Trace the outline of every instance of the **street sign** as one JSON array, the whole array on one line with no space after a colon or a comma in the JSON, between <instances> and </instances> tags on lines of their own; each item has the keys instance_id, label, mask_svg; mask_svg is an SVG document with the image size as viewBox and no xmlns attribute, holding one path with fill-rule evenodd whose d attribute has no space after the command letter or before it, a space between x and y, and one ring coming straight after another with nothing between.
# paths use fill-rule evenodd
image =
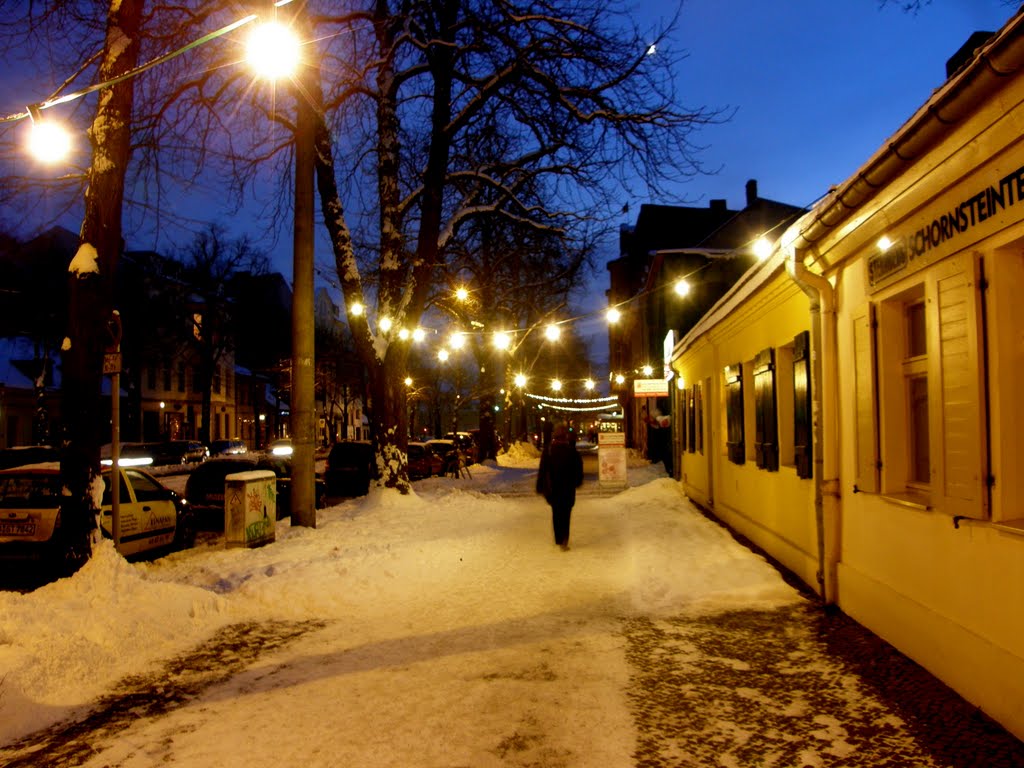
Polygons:
<instances>
[{"instance_id":1,"label":"street sign","mask_svg":"<svg viewBox=\"0 0 1024 768\"><path fill-rule=\"evenodd\" d=\"M121 372L122 360L122 356L120 352L113 353L105 353L103 361L103 375L109 375L118 374Z\"/></svg>"}]
</instances>

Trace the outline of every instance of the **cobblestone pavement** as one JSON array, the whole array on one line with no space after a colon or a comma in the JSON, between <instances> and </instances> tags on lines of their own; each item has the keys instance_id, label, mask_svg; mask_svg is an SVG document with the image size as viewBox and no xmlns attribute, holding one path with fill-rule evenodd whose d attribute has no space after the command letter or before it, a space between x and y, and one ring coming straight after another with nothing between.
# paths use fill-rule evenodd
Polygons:
<instances>
[{"instance_id":1,"label":"cobblestone pavement","mask_svg":"<svg viewBox=\"0 0 1024 768\"><path fill-rule=\"evenodd\" d=\"M638 732L635 766L727 766L739 768L825 766L907 768L1006 768L1024 766L1024 745L910 660L841 613L824 611L810 603L775 611L743 610L709 617L641 618L626 622L627 654L632 671L629 697Z\"/></svg>"}]
</instances>

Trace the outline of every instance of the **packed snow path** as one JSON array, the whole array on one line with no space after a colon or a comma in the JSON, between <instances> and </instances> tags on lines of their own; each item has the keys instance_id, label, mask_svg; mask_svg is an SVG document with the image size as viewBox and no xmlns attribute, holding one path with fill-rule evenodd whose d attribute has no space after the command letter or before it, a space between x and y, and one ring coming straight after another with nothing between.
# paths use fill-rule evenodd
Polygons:
<instances>
[{"instance_id":1,"label":"packed snow path","mask_svg":"<svg viewBox=\"0 0 1024 768\"><path fill-rule=\"evenodd\" d=\"M570 552L554 547L547 507L541 498L527 494L537 462L473 468L473 480L435 479L417 483L412 496L381 492L322 511L316 531L280 524L276 543L253 551L210 544L148 564L128 565L105 548L76 576L27 594L0 593L0 761L8 765L158 766L552 766L917 766L962 765L951 754L978 755L976 738L992 738L984 765L1019 765L1018 743L980 719L962 750L954 744L937 753L919 722L909 720L848 661L834 654L822 632L823 613L783 581L777 571L691 507L657 466L630 466L630 488L612 497L583 493L574 512Z\"/></svg>"}]
</instances>

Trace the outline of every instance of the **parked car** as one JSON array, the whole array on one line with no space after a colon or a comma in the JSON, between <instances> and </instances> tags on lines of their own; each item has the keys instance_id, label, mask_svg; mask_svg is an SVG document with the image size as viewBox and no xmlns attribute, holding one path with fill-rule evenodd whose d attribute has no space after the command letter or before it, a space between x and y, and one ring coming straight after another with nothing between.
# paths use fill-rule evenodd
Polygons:
<instances>
[{"instance_id":1,"label":"parked car","mask_svg":"<svg viewBox=\"0 0 1024 768\"><path fill-rule=\"evenodd\" d=\"M195 513L200 526L205 529L222 530L224 525L224 501L225 479L228 475L256 470L270 470L277 476L277 520L291 515L291 460L286 457L264 456L252 454L211 458L193 470L186 482L185 497ZM327 489L322 479L318 477L315 482L315 502L318 509L326 506Z\"/></svg>"},{"instance_id":2,"label":"parked car","mask_svg":"<svg viewBox=\"0 0 1024 768\"><path fill-rule=\"evenodd\" d=\"M59 575L70 571L81 564L70 557L75 544L66 536L61 524L61 506L64 499L59 467L41 465L0 470L0 560L7 562L34 562L53 569ZM127 557L141 557L194 546L196 531L193 515L184 500L149 474L135 467L122 467L114 474L120 477L119 503L120 523L120 552ZM104 470L102 475L104 483L101 511L102 534L109 539L112 535L111 470Z\"/></svg>"},{"instance_id":3,"label":"parked car","mask_svg":"<svg viewBox=\"0 0 1024 768\"><path fill-rule=\"evenodd\" d=\"M451 439L433 439L426 442L431 448L442 460L442 467L439 474L446 475L458 476L459 470L460 453L462 452L455 441ZM463 453L462 456L463 465L468 461Z\"/></svg>"},{"instance_id":4,"label":"parked car","mask_svg":"<svg viewBox=\"0 0 1024 768\"><path fill-rule=\"evenodd\" d=\"M212 441L209 447L209 456L235 455L248 453L248 449L244 441L237 439L221 439Z\"/></svg>"},{"instance_id":5,"label":"parked car","mask_svg":"<svg viewBox=\"0 0 1024 768\"><path fill-rule=\"evenodd\" d=\"M360 496L368 493L370 481L377 477L376 463L372 444L366 441L344 441L333 444L326 461L325 479L328 492L331 496Z\"/></svg>"},{"instance_id":6,"label":"parked car","mask_svg":"<svg viewBox=\"0 0 1024 768\"><path fill-rule=\"evenodd\" d=\"M59 449L51 446L19 446L0 449L0 469L49 462L59 462Z\"/></svg>"},{"instance_id":7,"label":"parked car","mask_svg":"<svg viewBox=\"0 0 1024 768\"><path fill-rule=\"evenodd\" d=\"M153 465L185 464L200 463L209 457L209 449L201 442L186 440L171 440L160 443L152 444L151 448L153 453Z\"/></svg>"},{"instance_id":8,"label":"parked car","mask_svg":"<svg viewBox=\"0 0 1024 768\"><path fill-rule=\"evenodd\" d=\"M443 473L443 460L427 442L410 441L407 446L408 464L408 473L411 480L426 478Z\"/></svg>"}]
</instances>

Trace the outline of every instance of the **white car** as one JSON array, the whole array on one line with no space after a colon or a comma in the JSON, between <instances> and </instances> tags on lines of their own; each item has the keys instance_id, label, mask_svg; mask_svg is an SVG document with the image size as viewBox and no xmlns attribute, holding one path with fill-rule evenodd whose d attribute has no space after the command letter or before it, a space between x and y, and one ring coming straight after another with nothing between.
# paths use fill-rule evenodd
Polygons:
<instances>
[{"instance_id":1,"label":"white car","mask_svg":"<svg viewBox=\"0 0 1024 768\"><path fill-rule=\"evenodd\" d=\"M67 551L74 545L62 533L60 518L63 486L58 464L40 464L0 470L0 560L9 563L13 561L37 562L67 571ZM135 557L194 546L196 532L194 519L184 500L149 474L135 467L121 467L119 471L120 552L127 557ZM108 538L112 536L112 502L110 484L111 470L103 470L105 488L101 510L102 534Z\"/></svg>"}]
</instances>

